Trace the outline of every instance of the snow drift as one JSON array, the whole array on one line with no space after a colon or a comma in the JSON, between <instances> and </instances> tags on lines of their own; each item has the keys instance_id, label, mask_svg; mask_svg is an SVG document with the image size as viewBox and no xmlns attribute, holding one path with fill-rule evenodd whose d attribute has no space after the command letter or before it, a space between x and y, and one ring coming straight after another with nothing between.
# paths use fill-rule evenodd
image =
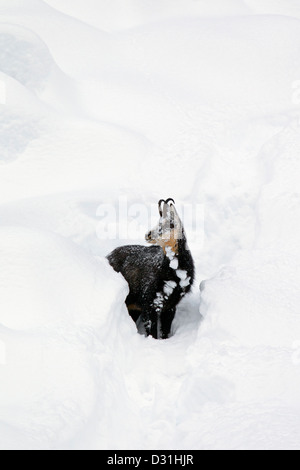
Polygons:
<instances>
[{"instance_id":1,"label":"snow drift","mask_svg":"<svg viewBox=\"0 0 300 470\"><path fill-rule=\"evenodd\" d=\"M1 269L0 280L1 320L0 339L5 348L5 360L1 368L1 418L4 428L9 427L11 437L1 433L1 448L12 448L17 445L43 448L66 442L93 418L100 390L99 375L105 384L105 372L98 367L95 357L103 348L103 341L109 337L108 343L113 344L112 330L122 330L122 319L126 317L123 299L127 294L125 282L112 272L106 261L96 260L88 255L77 246L57 236L25 229L11 228L0 228L0 248ZM24 442L18 439L19 434L24 436ZM101 366L107 365L105 358ZM109 373L113 374L113 366Z\"/></svg>"},{"instance_id":2,"label":"snow drift","mask_svg":"<svg viewBox=\"0 0 300 470\"><path fill-rule=\"evenodd\" d=\"M298 83L300 79L299 34L300 9L291 1L232 0L205 2L163 0L154 8L149 1L2 0L0 7L0 337L0 449L299 449L300 326L299 271L299 152L300 148ZM147 207L165 197L204 208L204 223L201 234L189 240L192 226L185 227L197 270L195 291L180 304L173 326L173 336L167 341L157 341L139 335L123 304L129 289L123 279L112 271L104 257L116 246L133 242L130 238L119 240L98 239L97 235L107 222L99 216L98 205L111 203L117 210L120 197L126 197L129 204L144 203ZM137 227L146 232L151 226Z\"/></svg>"}]
</instances>

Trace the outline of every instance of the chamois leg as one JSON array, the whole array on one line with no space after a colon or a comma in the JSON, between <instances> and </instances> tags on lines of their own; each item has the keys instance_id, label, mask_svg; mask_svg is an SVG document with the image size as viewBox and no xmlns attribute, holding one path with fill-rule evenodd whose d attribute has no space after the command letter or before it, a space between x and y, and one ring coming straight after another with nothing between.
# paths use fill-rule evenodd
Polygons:
<instances>
[{"instance_id":1,"label":"chamois leg","mask_svg":"<svg viewBox=\"0 0 300 470\"><path fill-rule=\"evenodd\" d=\"M141 310L130 308L128 308L128 312L134 322L137 323L138 320L141 314Z\"/></svg>"},{"instance_id":2,"label":"chamois leg","mask_svg":"<svg viewBox=\"0 0 300 470\"><path fill-rule=\"evenodd\" d=\"M162 339L167 339L169 336L171 330L171 326L174 318L175 316L176 310L174 307L173 309L169 309L162 312L161 317L161 335Z\"/></svg>"},{"instance_id":3,"label":"chamois leg","mask_svg":"<svg viewBox=\"0 0 300 470\"><path fill-rule=\"evenodd\" d=\"M162 313L164 309L164 297L162 292L158 292L152 304L150 319L151 319L151 334L155 339L159 339L161 336L161 321L160 321Z\"/></svg>"},{"instance_id":4,"label":"chamois leg","mask_svg":"<svg viewBox=\"0 0 300 470\"><path fill-rule=\"evenodd\" d=\"M154 339L158 339L158 315L156 311L154 309L151 313L151 335Z\"/></svg>"},{"instance_id":5,"label":"chamois leg","mask_svg":"<svg viewBox=\"0 0 300 470\"><path fill-rule=\"evenodd\" d=\"M144 309L142 313L142 321L145 329L146 335L147 336L151 335L152 333L152 327L151 312L148 311L150 310Z\"/></svg>"},{"instance_id":6,"label":"chamois leg","mask_svg":"<svg viewBox=\"0 0 300 470\"><path fill-rule=\"evenodd\" d=\"M126 304L128 311L129 314L136 324L142 312L142 310L138 302L136 297L130 293L127 297L126 300Z\"/></svg>"}]
</instances>

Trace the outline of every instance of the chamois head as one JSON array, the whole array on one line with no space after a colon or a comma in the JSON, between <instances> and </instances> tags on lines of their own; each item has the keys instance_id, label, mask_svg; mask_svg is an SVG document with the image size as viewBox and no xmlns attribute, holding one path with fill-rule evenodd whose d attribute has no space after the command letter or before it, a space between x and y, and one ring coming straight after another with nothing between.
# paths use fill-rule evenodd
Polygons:
<instances>
[{"instance_id":1,"label":"chamois head","mask_svg":"<svg viewBox=\"0 0 300 470\"><path fill-rule=\"evenodd\" d=\"M153 244L161 246L166 254L167 247L170 247L174 253L178 253L178 240L182 239L184 233L182 223L179 217L175 208L175 203L173 199L170 198L166 200L159 200L158 206L160 218L157 226L148 233L147 233L145 237L147 242Z\"/></svg>"}]
</instances>

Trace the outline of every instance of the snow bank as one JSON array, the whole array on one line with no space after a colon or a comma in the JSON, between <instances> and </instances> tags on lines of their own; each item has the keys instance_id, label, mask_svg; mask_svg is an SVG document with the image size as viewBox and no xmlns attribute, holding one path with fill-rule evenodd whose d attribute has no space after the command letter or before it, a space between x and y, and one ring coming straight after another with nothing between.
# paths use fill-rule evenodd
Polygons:
<instances>
[{"instance_id":1,"label":"snow bank","mask_svg":"<svg viewBox=\"0 0 300 470\"><path fill-rule=\"evenodd\" d=\"M74 245L62 238L24 229L2 228L0 232L1 271L0 278L2 308L1 309L1 322L6 328L21 329L29 329L61 323L76 325L77 323L83 326L85 321L91 326L98 328L105 322L107 313L111 308L111 298L114 298L117 284L106 261L101 262L89 257L78 246ZM103 296L103 278L107 278L105 283L108 296ZM18 286L18 295L14 295L14 290Z\"/></svg>"},{"instance_id":2,"label":"snow bank","mask_svg":"<svg viewBox=\"0 0 300 470\"><path fill-rule=\"evenodd\" d=\"M123 305L127 290L124 280L114 273L105 260L96 260L85 253L77 246L57 236L36 231L14 228L0 228L0 256L1 262L0 285L0 342L2 346L1 378L0 423L2 448L57 448L70 441L94 419L94 414L102 411L103 402L97 400L98 394L105 396L106 383L114 374L114 368L109 368L105 354L109 355L114 339L110 332L116 330L123 331L122 321L127 319ZM97 352L104 356L101 362L96 359Z\"/></svg>"},{"instance_id":3,"label":"snow bank","mask_svg":"<svg viewBox=\"0 0 300 470\"><path fill-rule=\"evenodd\" d=\"M299 165L299 127L290 126L268 141L259 154L266 181L261 190L257 209L255 249L242 251L234 257L230 266L224 266L216 276L201 283L201 301L200 310L204 318L196 341L189 351L190 375L182 396L182 422L178 428L187 446L215 449L299 449L299 407L300 379L299 356L300 321L299 268L300 257L299 248L299 191L298 187Z\"/></svg>"},{"instance_id":4,"label":"snow bank","mask_svg":"<svg viewBox=\"0 0 300 470\"><path fill-rule=\"evenodd\" d=\"M30 31L13 25L1 24L0 33L0 46L1 50L0 57L0 68L2 72L12 77L31 90L41 89L51 72L53 65L53 61L48 49L42 41Z\"/></svg>"},{"instance_id":5,"label":"snow bank","mask_svg":"<svg viewBox=\"0 0 300 470\"><path fill-rule=\"evenodd\" d=\"M2 0L0 7L0 260L0 375L3 391L0 398L0 448L92 449L181 448L299 448L299 215L299 110L297 84L300 77L298 8L293 1L245 0L184 1L164 0L155 3L147 0L59 0ZM163 196L203 207L204 225L198 239L189 240L190 227L185 227L197 269L197 284L193 293L180 304L173 326L174 336L165 342L139 336L124 306L127 287L102 258L115 247L130 240L100 240L97 236L98 225L105 224L97 210L100 204L112 204L117 212L121 195L131 204L143 202L148 207ZM124 220L113 221L122 228Z\"/></svg>"},{"instance_id":6,"label":"snow bank","mask_svg":"<svg viewBox=\"0 0 300 470\"><path fill-rule=\"evenodd\" d=\"M215 278L201 283L201 311L204 317L196 342L189 350L190 374L181 396L181 416L182 422L179 426L179 434L184 438L184 446L205 449L298 449L300 428L297 424L299 419L298 398L300 391L300 372L296 349L300 339L299 304L299 261L286 254L276 256L269 252L254 251L240 256L233 267L224 268Z\"/></svg>"},{"instance_id":7,"label":"snow bank","mask_svg":"<svg viewBox=\"0 0 300 470\"><path fill-rule=\"evenodd\" d=\"M2 203L7 201L81 189L88 187L95 188L101 186L103 191L106 180L107 188L111 188L110 175L114 174L115 182L118 186L125 188L132 185L135 178L134 172L141 154L147 156L151 145L144 137L107 123L85 121L75 82L65 75L57 66L44 43L39 37L23 27L0 23L0 39L3 49L0 59L0 77L1 83L0 122L1 126L0 145L0 160L2 179L0 194ZM124 168L119 166L116 156L123 145L123 158L128 160L125 176L128 181L124 183ZM18 159L18 165L7 165ZM139 182L137 186L141 187L143 182Z\"/></svg>"}]
</instances>

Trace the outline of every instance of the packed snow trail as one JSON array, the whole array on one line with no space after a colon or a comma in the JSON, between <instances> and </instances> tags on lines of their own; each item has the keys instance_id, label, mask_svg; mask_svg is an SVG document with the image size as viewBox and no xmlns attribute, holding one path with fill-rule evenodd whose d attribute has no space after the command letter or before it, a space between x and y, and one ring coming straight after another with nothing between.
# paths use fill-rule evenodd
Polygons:
<instances>
[{"instance_id":1,"label":"packed snow trail","mask_svg":"<svg viewBox=\"0 0 300 470\"><path fill-rule=\"evenodd\" d=\"M300 87L299 28L300 8L291 0L243 0L186 1L162 0L155 10L149 0L1 0L0 11L0 449L300 449L300 320L299 316L300 212L299 176L300 172ZM139 336L124 304L129 289L125 281L111 269L104 257L120 244L143 243L143 236L155 221L137 219L135 210L121 215L120 201L149 208L163 197L174 197L178 206L200 207L204 219L196 231L194 225L183 220L198 274L191 294L180 303L173 325L173 336L165 342ZM109 206L120 217L112 220L104 217ZM123 237L103 236L110 227Z\"/></svg>"}]
</instances>

